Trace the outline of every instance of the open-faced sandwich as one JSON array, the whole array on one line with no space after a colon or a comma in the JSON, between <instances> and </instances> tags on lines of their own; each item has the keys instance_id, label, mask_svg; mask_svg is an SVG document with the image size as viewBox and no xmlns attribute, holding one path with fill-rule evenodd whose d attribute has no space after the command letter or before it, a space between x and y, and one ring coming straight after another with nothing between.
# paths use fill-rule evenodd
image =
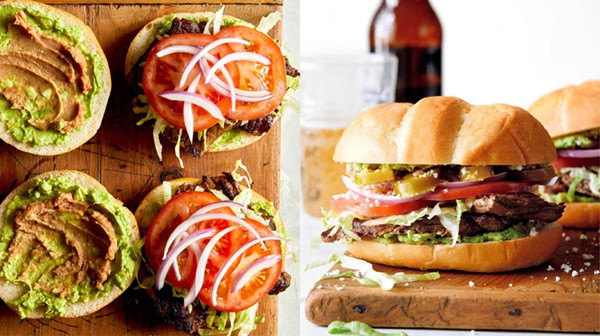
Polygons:
<instances>
[{"instance_id":1,"label":"open-faced sandwich","mask_svg":"<svg viewBox=\"0 0 600 336\"><path fill-rule=\"evenodd\" d=\"M131 284L137 273L140 261L138 228L133 214L116 199L95 179L81 172L67 170L46 172L26 181L9 194L0 205L0 298L23 318L76 317L92 313L113 301Z\"/></svg>"},{"instance_id":2,"label":"open-faced sandwich","mask_svg":"<svg viewBox=\"0 0 600 336\"><path fill-rule=\"evenodd\" d=\"M205 152L212 152L236 149L247 145L259 139L271 128L278 118L290 94L297 88L299 72L290 66L279 45L267 33L279 19L280 14L276 12L264 18L257 27L245 21L222 14L222 10L216 13L176 13L159 18L147 24L137 35L131 44L126 58L125 73L137 96L134 100L134 112L147 114L140 122L154 120L154 139L159 158L162 150L159 135L174 144L177 155L180 147L198 157Z\"/></svg>"},{"instance_id":3,"label":"open-faced sandwich","mask_svg":"<svg viewBox=\"0 0 600 336\"><path fill-rule=\"evenodd\" d=\"M256 316L259 301L267 294L278 294L290 285L291 278L283 269L286 246L286 238L282 221L272 204L250 189L251 181L247 179L247 187L242 187L239 182L246 177L238 174L234 171L217 177L183 178L164 182L149 193L141 203L136 212L136 216L145 235L144 253L146 262L140 272L140 278L153 299L154 312L163 320L172 324L179 330L204 335L227 334L234 331L236 335L246 335L254 330L260 318Z\"/></svg>"},{"instance_id":4,"label":"open-faced sandwich","mask_svg":"<svg viewBox=\"0 0 600 336\"><path fill-rule=\"evenodd\" d=\"M551 185L540 189L540 195L546 199L557 202L565 202L566 208L560 222L566 227L589 228L600 228L600 222L600 80L593 80L577 85L567 86L544 95L534 102L529 110L544 126L552 137L557 150L558 158L551 163L557 172L558 178Z\"/></svg>"},{"instance_id":5,"label":"open-faced sandwich","mask_svg":"<svg viewBox=\"0 0 600 336\"><path fill-rule=\"evenodd\" d=\"M2 1L0 5L0 139L22 151L40 155L54 155L67 152L78 147L95 135L102 121L111 88L110 72L105 56L92 30L76 17L59 9L32 1Z\"/></svg>"},{"instance_id":6,"label":"open-faced sandwich","mask_svg":"<svg viewBox=\"0 0 600 336\"><path fill-rule=\"evenodd\" d=\"M454 97L428 97L413 105L394 103L375 106L361 113L345 130L336 147L334 161L347 163L347 174L342 177L348 189L347 193L332 197L332 209L323 220L325 228L321 238L326 241L344 240L348 251L358 258L389 265L423 269L446 269L476 272L496 272L513 270L540 264L548 260L560 245L562 229L556 221L561 217L564 205L548 202L531 192L533 184L544 184L555 175L549 163L557 157L552 142L542 125L523 109L503 104L474 106Z\"/></svg>"}]
</instances>

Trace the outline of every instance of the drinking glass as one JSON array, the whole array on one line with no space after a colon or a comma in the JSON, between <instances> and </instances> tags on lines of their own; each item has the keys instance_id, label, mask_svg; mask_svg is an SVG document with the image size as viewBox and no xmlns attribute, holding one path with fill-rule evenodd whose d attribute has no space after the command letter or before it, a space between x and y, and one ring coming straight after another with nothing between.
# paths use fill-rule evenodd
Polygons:
<instances>
[{"instance_id":1,"label":"drinking glass","mask_svg":"<svg viewBox=\"0 0 600 336\"><path fill-rule=\"evenodd\" d=\"M397 72L397 59L394 55L372 54L363 55L342 55L314 56L301 59L302 83L300 91L301 109L301 145L302 151L301 172L304 209L309 215L319 217L322 209L330 209L330 196L347 191L341 180L346 165L332 161L335 147L345 128L363 109L379 104L393 101Z\"/></svg>"}]
</instances>

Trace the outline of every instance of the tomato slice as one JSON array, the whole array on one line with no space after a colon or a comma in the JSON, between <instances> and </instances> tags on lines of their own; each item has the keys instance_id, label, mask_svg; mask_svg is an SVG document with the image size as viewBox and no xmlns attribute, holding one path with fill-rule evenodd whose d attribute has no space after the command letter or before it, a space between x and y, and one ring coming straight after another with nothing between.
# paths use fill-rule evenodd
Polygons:
<instances>
[{"instance_id":1,"label":"tomato slice","mask_svg":"<svg viewBox=\"0 0 600 336\"><path fill-rule=\"evenodd\" d=\"M357 213L360 215L370 217L378 217L405 214L428 206L436 202L419 200L411 202L392 204L388 204L376 203L372 200L361 197L345 197L345 195L340 197L335 195L331 200L332 209L337 212L346 211L352 211Z\"/></svg>"},{"instance_id":2,"label":"tomato slice","mask_svg":"<svg viewBox=\"0 0 600 336\"><path fill-rule=\"evenodd\" d=\"M207 272L204 285L199 294L199 299L204 303L220 311L229 312L237 312L248 308L256 303L274 287L277 282L281 272L282 262L280 262L274 266L260 271L243 287L238 292L232 292L233 284L235 280L246 267L259 258L264 256L282 253L279 241L266 241L266 250L258 243L243 253L238 260L237 266L230 271L229 275L225 276L219 285L217 292L217 304L213 305L211 297L213 287L217 276L217 272ZM249 219L243 219L248 223L258 232L261 237L273 236L271 230L266 226L256 221ZM244 243L255 239L255 236L247 230L236 230L244 233L243 239Z\"/></svg>"},{"instance_id":3,"label":"tomato slice","mask_svg":"<svg viewBox=\"0 0 600 336\"><path fill-rule=\"evenodd\" d=\"M151 50L144 65L143 82L143 89L150 105L155 111L171 125L180 129L185 129L183 114L183 102L172 101L159 96L162 92L177 90L187 90L192 81L199 73L199 68L194 66L183 88L178 87L183 72L188 62L193 58L193 54L181 53L175 53L162 57L155 55L160 51L168 47L177 45L194 46L204 46L216 40L214 36L203 34L174 34L159 41ZM195 92L207 98L218 106L223 114L227 115L231 107L229 99L221 96L211 87L201 80ZM202 131L216 124L219 121L199 106L193 105L192 108L194 116L194 131ZM227 45L221 45L210 52L220 58L232 52L231 48ZM239 80L236 63L231 63L226 66L236 86Z\"/></svg>"},{"instance_id":4,"label":"tomato slice","mask_svg":"<svg viewBox=\"0 0 600 336\"><path fill-rule=\"evenodd\" d=\"M200 208L206 205L221 201L211 193L205 192L190 191L178 195L169 200L161 209L152 222L145 238L145 252L150 264L157 271L161 264L166 243L170 235L179 224ZM174 271L170 269L165 280L173 286L190 289L194 280L197 260L188 248L178 256L177 261L181 275L181 280L177 280ZM242 242L243 233L239 230L235 230L226 235L222 241L215 249L217 254L227 254L238 248ZM227 221L221 220L202 221L194 230L199 230L210 227L221 229L233 225ZM214 258L212 254L208 264L209 269L218 269L223 261L219 258ZM210 212L217 213L223 213L234 215L233 211L228 208L221 208ZM200 246L208 242L203 241Z\"/></svg>"},{"instance_id":5,"label":"tomato slice","mask_svg":"<svg viewBox=\"0 0 600 336\"><path fill-rule=\"evenodd\" d=\"M245 102L237 101L236 111L230 111L226 114L227 118L235 120L254 120L264 116L270 113L280 105L286 90L286 75L285 62L279 46L268 36L254 29L241 26L236 26L223 29L215 35L215 38L235 37L250 41L251 45L247 46L237 43L229 45L235 52L254 52L269 58L271 63L268 67L255 62L245 61L235 62L239 69L239 84L237 88L244 90L254 91L267 90L274 96L267 100L259 102Z\"/></svg>"},{"instance_id":6,"label":"tomato slice","mask_svg":"<svg viewBox=\"0 0 600 336\"><path fill-rule=\"evenodd\" d=\"M531 187L528 183L518 182L496 181L498 182L493 182L485 183L459 188L438 188L431 194L425 197L426 200L439 201L446 201L478 196L479 195L494 193L507 193L526 192L531 190Z\"/></svg>"},{"instance_id":7,"label":"tomato slice","mask_svg":"<svg viewBox=\"0 0 600 336\"><path fill-rule=\"evenodd\" d=\"M573 167L584 167L597 166L600 164L598 158L574 158L560 157L560 156L555 160L551 164L557 172L560 168Z\"/></svg>"}]
</instances>

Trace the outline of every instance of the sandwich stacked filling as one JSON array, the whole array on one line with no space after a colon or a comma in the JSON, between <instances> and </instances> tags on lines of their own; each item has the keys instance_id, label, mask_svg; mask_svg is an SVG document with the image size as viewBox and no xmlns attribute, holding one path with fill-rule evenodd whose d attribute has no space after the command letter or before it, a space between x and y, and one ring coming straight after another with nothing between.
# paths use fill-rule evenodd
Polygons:
<instances>
[{"instance_id":1,"label":"sandwich stacked filling","mask_svg":"<svg viewBox=\"0 0 600 336\"><path fill-rule=\"evenodd\" d=\"M349 189L347 193L332 198L332 210L324 217L325 231L321 234L324 241L372 239L385 243L426 244L450 244L508 240L534 235L546 225L559 219L565 206L546 201L529 191L534 183L545 183L554 175L551 167L545 165L513 166L412 165L390 164L362 164L352 163L347 165L347 175L342 178Z\"/></svg>"},{"instance_id":2,"label":"sandwich stacked filling","mask_svg":"<svg viewBox=\"0 0 600 336\"><path fill-rule=\"evenodd\" d=\"M542 190L542 196L547 199L556 202L567 202L596 203L600 202L600 180L599 176L600 164L600 145L599 140L600 128L597 129L560 137L553 140L557 150L558 159L552 163L556 170L558 178L551 186L547 187Z\"/></svg>"}]
</instances>

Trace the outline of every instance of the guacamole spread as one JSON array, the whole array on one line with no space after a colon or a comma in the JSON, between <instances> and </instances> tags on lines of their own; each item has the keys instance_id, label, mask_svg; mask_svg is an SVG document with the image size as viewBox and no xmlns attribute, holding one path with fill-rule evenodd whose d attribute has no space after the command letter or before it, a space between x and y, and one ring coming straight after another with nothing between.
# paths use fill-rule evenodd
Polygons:
<instances>
[{"instance_id":1,"label":"guacamole spread","mask_svg":"<svg viewBox=\"0 0 600 336\"><path fill-rule=\"evenodd\" d=\"M106 191L98 189L84 189L66 177L37 179L34 186L26 192L15 197L9 205L5 214L5 223L0 229L0 277L23 288L25 294L9 304L15 305L22 318L27 317L31 311L41 307L45 308L47 317L64 315L67 303L81 302L105 296L116 286L124 291L136 268L137 254L130 240L131 222L119 203Z\"/></svg>"},{"instance_id":2,"label":"guacamole spread","mask_svg":"<svg viewBox=\"0 0 600 336\"><path fill-rule=\"evenodd\" d=\"M61 144L67 141L69 133L79 128L91 114L92 99L102 85L99 74L104 65L99 55L93 54L83 46L84 32L78 27L66 27L61 19L35 9L7 5L0 7L0 122L4 123L8 131L18 142L29 143L33 146L56 144Z\"/></svg>"}]
</instances>

